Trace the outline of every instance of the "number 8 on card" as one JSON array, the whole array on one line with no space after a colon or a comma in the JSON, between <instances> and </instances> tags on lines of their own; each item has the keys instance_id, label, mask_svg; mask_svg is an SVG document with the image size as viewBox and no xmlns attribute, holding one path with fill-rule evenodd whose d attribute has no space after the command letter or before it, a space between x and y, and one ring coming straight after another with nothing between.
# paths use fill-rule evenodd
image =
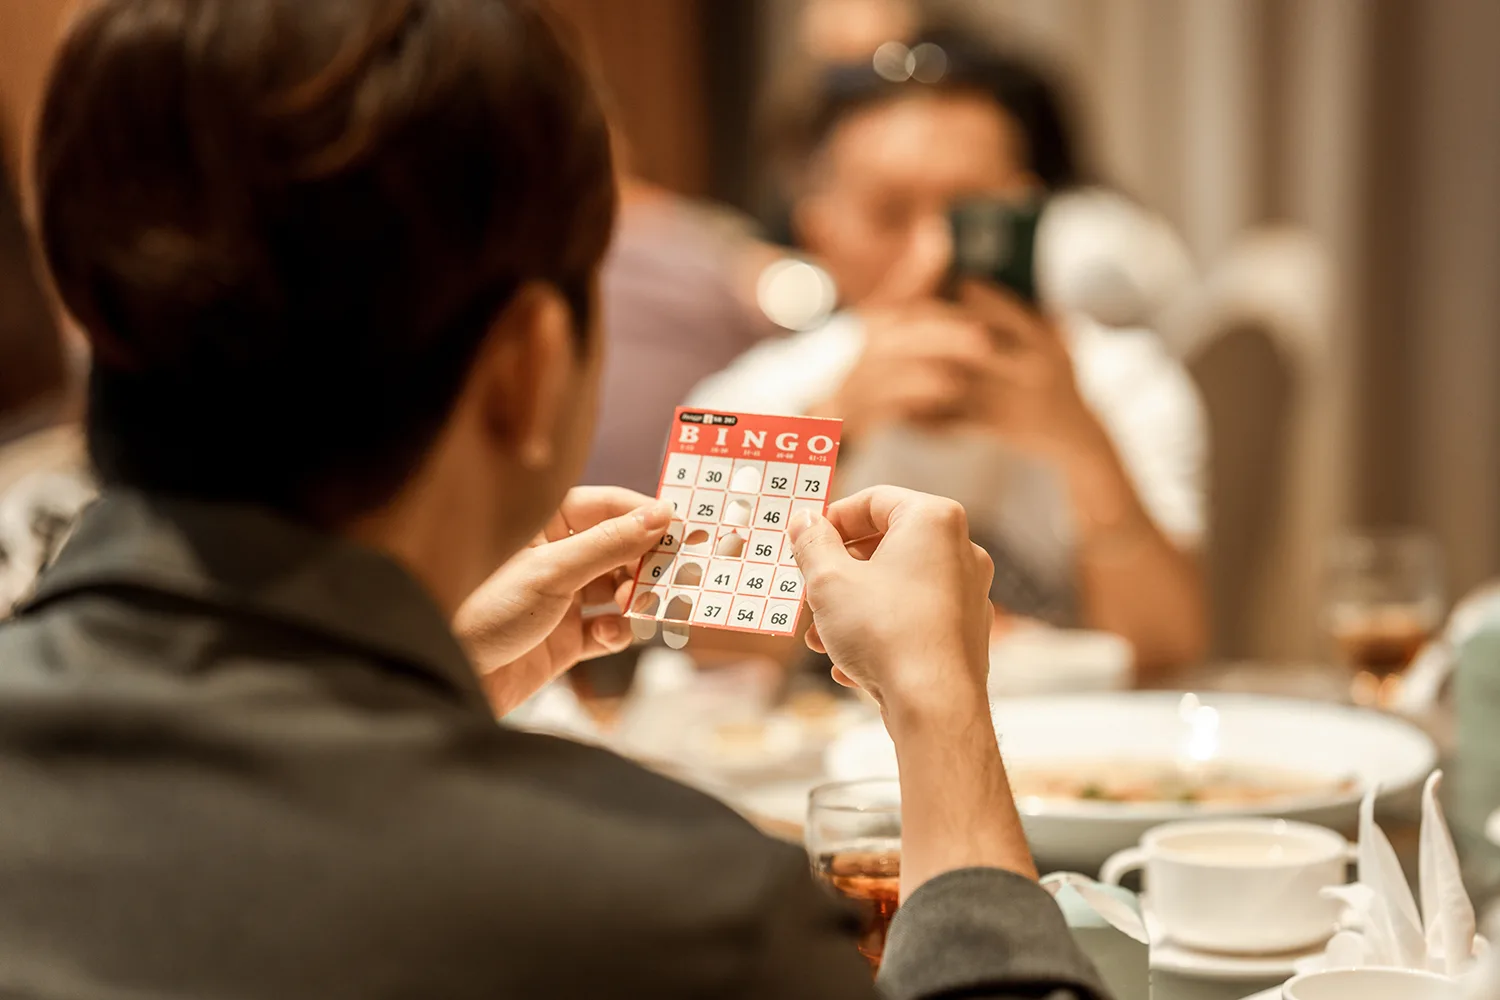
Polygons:
<instances>
[{"instance_id":1,"label":"number 8 on card","mask_svg":"<svg viewBox=\"0 0 1500 1000\"><path fill-rule=\"evenodd\" d=\"M628 605L628 617L652 620L684 620L701 627L786 635L796 632L803 603L803 581L785 534L793 518L802 510L826 511L839 447L841 421L820 418L771 416L679 408L674 416L658 489L658 498L671 500L677 509L676 538L665 541L638 566ZM670 601L662 601L658 588L666 580L673 588ZM697 538L714 539L711 550ZM706 574L700 567L705 556L710 558Z\"/></svg>"}]
</instances>

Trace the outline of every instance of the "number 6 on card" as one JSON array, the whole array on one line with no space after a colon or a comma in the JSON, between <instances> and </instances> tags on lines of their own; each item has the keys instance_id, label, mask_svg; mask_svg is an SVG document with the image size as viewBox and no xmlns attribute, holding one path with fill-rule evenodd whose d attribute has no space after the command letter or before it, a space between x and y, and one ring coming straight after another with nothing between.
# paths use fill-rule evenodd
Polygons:
<instances>
[{"instance_id":1,"label":"number 6 on card","mask_svg":"<svg viewBox=\"0 0 1500 1000\"><path fill-rule=\"evenodd\" d=\"M796 632L802 606L803 581L785 534L793 518L802 510L826 511L839 447L841 421L821 418L769 416L680 408L675 412L657 494L675 503L678 519L669 535L638 567L627 606L627 617L746 632L789 635ZM708 553L700 538L716 540ZM705 555L711 558L706 572L702 569ZM661 586L672 588L664 601Z\"/></svg>"}]
</instances>

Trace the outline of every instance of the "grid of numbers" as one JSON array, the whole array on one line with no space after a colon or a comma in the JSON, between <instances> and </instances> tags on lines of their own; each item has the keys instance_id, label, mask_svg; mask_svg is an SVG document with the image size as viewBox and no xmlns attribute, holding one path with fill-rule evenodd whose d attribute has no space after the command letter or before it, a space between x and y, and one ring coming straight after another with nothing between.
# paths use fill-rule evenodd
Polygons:
<instances>
[{"instance_id":1,"label":"grid of numbers","mask_svg":"<svg viewBox=\"0 0 1500 1000\"><path fill-rule=\"evenodd\" d=\"M631 611L635 616L684 621L695 624L788 634L795 630L803 596L803 582L785 533L792 517L805 508L820 514L825 510L831 466L741 459L671 452L665 463L659 496L672 503L677 517L654 551L640 565Z\"/></svg>"}]
</instances>

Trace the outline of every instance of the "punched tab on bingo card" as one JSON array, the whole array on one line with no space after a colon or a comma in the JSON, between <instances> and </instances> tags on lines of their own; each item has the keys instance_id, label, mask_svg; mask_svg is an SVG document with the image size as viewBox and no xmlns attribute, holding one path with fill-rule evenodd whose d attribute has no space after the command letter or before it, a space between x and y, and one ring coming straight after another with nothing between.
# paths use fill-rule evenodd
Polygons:
<instances>
[{"instance_id":1,"label":"punched tab on bingo card","mask_svg":"<svg viewBox=\"0 0 1500 1000\"><path fill-rule=\"evenodd\" d=\"M674 503L677 515L668 533L637 569L625 614L637 622L637 635L649 634L658 622L665 624L668 644L681 646L687 625L766 634L794 634L803 606L803 584L786 533L792 518L803 510L825 513L840 442L841 420L732 413L683 407L675 411L657 495Z\"/></svg>"}]
</instances>

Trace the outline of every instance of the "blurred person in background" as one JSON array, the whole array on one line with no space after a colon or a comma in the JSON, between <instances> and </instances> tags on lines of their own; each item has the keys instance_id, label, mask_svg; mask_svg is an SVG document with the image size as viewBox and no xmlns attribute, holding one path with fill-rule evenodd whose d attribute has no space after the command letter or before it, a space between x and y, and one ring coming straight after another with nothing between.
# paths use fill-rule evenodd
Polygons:
<instances>
[{"instance_id":1,"label":"blurred person in background","mask_svg":"<svg viewBox=\"0 0 1500 1000\"><path fill-rule=\"evenodd\" d=\"M1009 615L1116 632L1130 641L1143 668L1186 664L1201 655L1206 643L1205 596L1196 556L1203 540L1206 439L1202 407L1190 380L1147 324L1190 272L1181 244L1163 223L1119 195L1088 187L1060 96L1048 79L1026 63L985 49L951 32L940 32L899 47L910 61L904 78L877 69L881 57L826 68L818 95L786 131L791 157L800 163L790 215L797 242L832 274L845 310L820 328L762 344L698 387L689 399L697 405L761 412L806 413L843 417L846 437L840 489L889 482L951 496L965 504L977 537L996 559L995 603ZM976 197L1047 200L1037 238L1037 279L1043 312L1035 312L992 287L969 281L957 302L944 301L954 254L947 213L955 202Z\"/></svg>"},{"instance_id":2,"label":"blurred person in background","mask_svg":"<svg viewBox=\"0 0 1500 1000\"><path fill-rule=\"evenodd\" d=\"M590 443L600 375L599 270L614 225L616 190L607 127L582 65L537 4L513 0L99 0L74 23L50 75L36 148L40 230L56 288L94 346L86 432L103 490L19 614L0 628L0 985L46 997L571 998L625 997L876 998L853 919L814 883L802 850L763 836L726 806L597 748L499 727L493 717L583 657L621 648L629 634L619 613L586 621L580 608L610 600L670 522L671 506L621 488L572 489ZM986 693L990 559L970 541L962 507L950 501L883 487L790 525L821 649L881 705L901 760L903 903L890 928L879 985L884 997L1101 1000L1104 991L1035 873L996 743ZM875 538L861 560L844 547Z\"/></svg>"}]
</instances>

